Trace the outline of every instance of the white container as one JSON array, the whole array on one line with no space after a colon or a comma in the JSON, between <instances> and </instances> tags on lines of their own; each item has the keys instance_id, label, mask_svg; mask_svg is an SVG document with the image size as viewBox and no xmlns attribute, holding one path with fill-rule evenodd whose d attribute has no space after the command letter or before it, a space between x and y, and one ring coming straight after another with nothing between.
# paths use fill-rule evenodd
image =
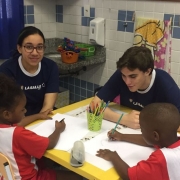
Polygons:
<instances>
[{"instance_id":1,"label":"white container","mask_svg":"<svg viewBox=\"0 0 180 180\"><path fill-rule=\"evenodd\" d=\"M93 43L103 46L104 46L104 42L105 30L105 19L103 18L96 18L90 21L89 37L90 42Z\"/></svg>"}]
</instances>

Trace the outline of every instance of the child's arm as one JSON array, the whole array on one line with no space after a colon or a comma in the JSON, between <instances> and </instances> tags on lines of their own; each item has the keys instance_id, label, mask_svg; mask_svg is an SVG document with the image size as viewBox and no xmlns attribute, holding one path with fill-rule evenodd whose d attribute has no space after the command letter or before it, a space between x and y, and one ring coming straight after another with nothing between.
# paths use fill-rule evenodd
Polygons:
<instances>
[{"instance_id":1,"label":"child's arm","mask_svg":"<svg viewBox=\"0 0 180 180\"><path fill-rule=\"evenodd\" d=\"M113 131L112 130L108 132L108 138L113 141L123 141L133 143L139 145L149 147L153 147L149 145L144 141L142 134L123 134L116 131L113 133L112 133Z\"/></svg>"},{"instance_id":2,"label":"child's arm","mask_svg":"<svg viewBox=\"0 0 180 180\"><path fill-rule=\"evenodd\" d=\"M40 113L24 117L21 121L21 122L18 123L18 126L20 126L24 127L33 122L37 120L48 119L53 119L48 115L52 114L52 109L49 109L43 112L40 112Z\"/></svg>"},{"instance_id":3,"label":"child's arm","mask_svg":"<svg viewBox=\"0 0 180 180\"><path fill-rule=\"evenodd\" d=\"M55 123L55 129L53 133L48 137L49 139L49 144L47 148L48 149L53 149L56 145L59 139L60 135L64 130L66 125L64 121L64 120L59 122L57 120Z\"/></svg>"},{"instance_id":4,"label":"child's arm","mask_svg":"<svg viewBox=\"0 0 180 180\"><path fill-rule=\"evenodd\" d=\"M119 156L116 151L113 152L107 149L103 150L101 148L98 152L97 150L97 155L96 153L97 156L102 158L108 161L111 161L113 165L117 172L123 180L129 180L128 173L128 168L129 168L128 164L125 163Z\"/></svg>"}]
</instances>

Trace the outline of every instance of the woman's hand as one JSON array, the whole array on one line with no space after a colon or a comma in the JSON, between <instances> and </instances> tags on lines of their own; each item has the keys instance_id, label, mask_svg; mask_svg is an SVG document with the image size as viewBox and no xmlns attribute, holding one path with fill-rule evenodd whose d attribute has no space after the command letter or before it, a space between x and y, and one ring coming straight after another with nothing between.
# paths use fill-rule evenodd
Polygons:
<instances>
[{"instance_id":1,"label":"woman's hand","mask_svg":"<svg viewBox=\"0 0 180 180\"><path fill-rule=\"evenodd\" d=\"M39 113L39 119L41 120L44 119L42 120L51 119L53 118L48 115L53 115L53 111L52 113L53 109L47 109L46 111L42 112Z\"/></svg>"},{"instance_id":2,"label":"woman's hand","mask_svg":"<svg viewBox=\"0 0 180 180\"><path fill-rule=\"evenodd\" d=\"M28 116L24 117L21 121L22 122L18 123L18 126L23 126L24 127L33 122L37 120L41 120L45 119L43 120L49 119L53 119L48 115L52 115L53 113L52 114L52 109L50 109L46 110L46 111L35 114Z\"/></svg>"}]
</instances>

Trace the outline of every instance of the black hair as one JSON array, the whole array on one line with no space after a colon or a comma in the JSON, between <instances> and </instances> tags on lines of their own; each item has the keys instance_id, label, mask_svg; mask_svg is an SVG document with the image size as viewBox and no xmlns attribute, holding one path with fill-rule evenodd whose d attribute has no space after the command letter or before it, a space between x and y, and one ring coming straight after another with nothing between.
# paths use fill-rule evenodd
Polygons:
<instances>
[{"instance_id":1,"label":"black hair","mask_svg":"<svg viewBox=\"0 0 180 180\"><path fill-rule=\"evenodd\" d=\"M136 69L139 69L141 71L146 72L150 67L152 71L154 68L154 62L153 57L151 53L150 49L147 48L142 46L138 47L137 45L126 50L122 56L123 57L120 57L116 64L117 64L117 68L121 70L122 68L126 67L130 70L132 71ZM150 75L152 72L151 70L151 72Z\"/></svg>"},{"instance_id":2,"label":"black hair","mask_svg":"<svg viewBox=\"0 0 180 180\"><path fill-rule=\"evenodd\" d=\"M0 110L4 109L9 110L13 110L13 108L17 105L18 101L18 99L22 97L24 94L24 93L21 89L19 85L11 78L1 73L0 74Z\"/></svg>"},{"instance_id":3,"label":"black hair","mask_svg":"<svg viewBox=\"0 0 180 180\"><path fill-rule=\"evenodd\" d=\"M45 38L41 30L33 26L26 26L28 27L24 27L20 32L18 37L17 44L20 46L22 46L24 39L30 35L39 34L42 38L45 44ZM20 55L18 51L19 50L15 50L14 55L13 53L13 57L19 56Z\"/></svg>"},{"instance_id":4,"label":"black hair","mask_svg":"<svg viewBox=\"0 0 180 180\"><path fill-rule=\"evenodd\" d=\"M141 125L141 121L147 123L149 127L150 128L159 132L166 134L173 133L171 132L176 133L178 128L180 125L180 115L178 109L173 104L167 103L153 103L148 105L141 111L139 119L140 119L140 123Z\"/></svg>"}]
</instances>

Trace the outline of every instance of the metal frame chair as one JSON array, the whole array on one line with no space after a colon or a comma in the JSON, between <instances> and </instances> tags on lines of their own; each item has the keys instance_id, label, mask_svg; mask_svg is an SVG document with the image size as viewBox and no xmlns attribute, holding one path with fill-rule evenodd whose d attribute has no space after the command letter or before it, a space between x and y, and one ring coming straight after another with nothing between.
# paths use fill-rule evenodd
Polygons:
<instances>
[{"instance_id":1,"label":"metal frame chair","mask_svg":"<svg viewBox=\"0 0 180 180\"><path fill-rule=\"evenodd\" d=\"M0 154L0 180L15 180L13 171L12 170L11 164L7 157L1 153Z\"/></svg>"}]
</instances>

